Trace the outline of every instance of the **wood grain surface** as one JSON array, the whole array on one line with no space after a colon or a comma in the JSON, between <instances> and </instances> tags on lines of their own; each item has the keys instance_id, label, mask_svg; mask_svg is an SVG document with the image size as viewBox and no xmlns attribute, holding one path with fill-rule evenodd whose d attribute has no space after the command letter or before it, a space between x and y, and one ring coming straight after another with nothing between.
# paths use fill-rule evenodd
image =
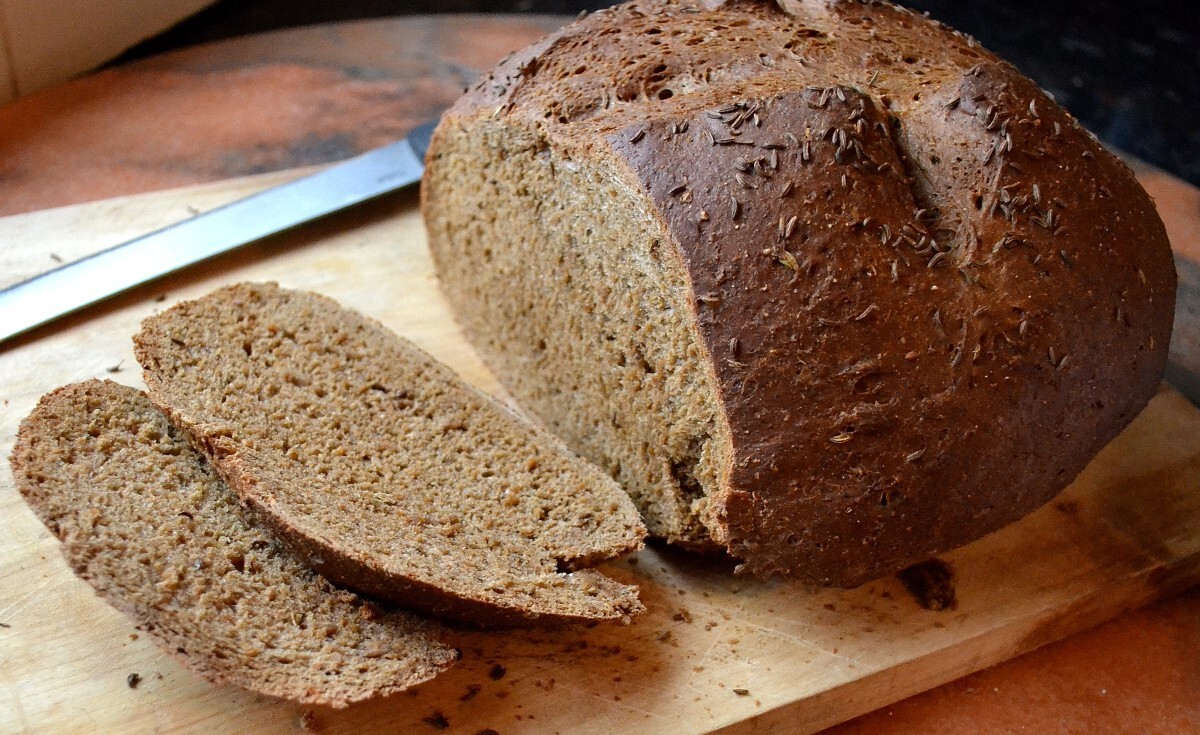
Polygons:
<instances>
[{"instance_id":1,"label":"wood grain surface","mask_svg":"<svg viewBox=\"0 0 1200 735\"><path fill-rule=\"evenodd\" d=\"M501 643L464 641L464 667L415 694L345 713L311 712L205 686L153 647L67 573L53 542L15 497L7 469L0 473L0 732L173 731L347 730L371 721L387 732L435 732L442 711L454 732L616 731L626 723L650 722L629 731L681 731L766 713L732 726L735 731L786 732L816 727L884 704L1046 642L1188 582L1192 566L1173 562L1146 576L1127 570L1106 602L1078 592L1078 586L1012 559L997 585L1015 595L1036 591L1013 623L1032 633L1015 638L953 621L991 599L971 594L953 614L918 612L892 579L827 604L770 588L755 595L783 594L765 620L811 629L827 623L830 603L856 632L827 668L881 666L834 686L799 709L786 705L812 678L791 668L776 691L726 682L730 659L761 662L742 637L719 629L745 605L745 588L727 600L676 592L693 622L655 615L631 629L590 629L534 640L526 633ZM383 20L299 29L200 47L102 73L0 107L0 214L16 213L335 160L392 139L451 100L479 70L561 22L564 18L458 16ZM833 728L841 735L922 732L1200 732L1200 587L998 666ZM41 392L59 383L96 376L137 383L127 340L142 313L241 277L268 277L325 291L397 326L487 388L496 389L461 338L444 334L438 320L415 307L436 290L430 281L410 280L404 292L387 292L355 275L363 258L380 256L389 269L418 273L423 266L396 250L369 244L384 220L402 231L413 200L402 195L363 212L306 229L303 234L258 245L31 335L0 355L3 408L0 449L7 456L15 424ZM287 172L146 198L128 198L0 220L0 282L6 283L174 219L293 174ZM1139 178L1156 200L1175 249L1181 280L1169 379L1196 398L1200 379L1200 191L1154 170L1138 167ZM941 649L926 628L912 634L918 658L902 666L870 656L850 663L836 658L848 650L877 647L880 625L863 622L883 605L899 605L901 613L975 637ZM1082 528L1103 541L1125 534L1136 559L1158 559L1163 550L1141 526L1147 508L1200 528L1158 494L1135 504L1112 494ZM671 574L695 575L694 561L655 550L645 563L615 569L649 586L652 606L671 598ZM618 660L696 641L698 619L709 655L666 682L661 669ZM564 695L549 667L584 674L607 687L603 695ZM1163 448L1189 455L1188 421L1147 442L1151 462ZM1195 458L1161 467L1152 482L1195 485ZM293 258L316 242L325 253L299 281L290 281ZM1046 588L1055 585L1077 604L1054 621L1032 610L1061 609ZM549 720L530 719L529 700L561 702ZM488 676L492 655L504 655L508 673L497 681ZM1072 572L1078 583L1106 564L1103 557ZM956 555L961 598L974 586ZM569 659L586 642L609 652ZM1186 409L1175 397L1160 396L1155 405ZM124 684L133 670L145 677L135 691ZM679 681L695 703L679 705ZM796 651L768 636L770 650ZM747 688L749 695L728 697L729 688ZM958 665L942 668L948 649Z\"/></svg>"},{"instance_id":2,"label":"wood grain surface","mask_svg":"<svg viewBox=\"0 0 1200 735\"><path fill-rule=\"evenodd\" d=\"M250 733L289 732L303 721L320 723L323 732L412 732L449 723L455 732L701 733L785 723L792 733L817 730L1025 651L1195 582L1200 573L1200 410L1166 387L1143 416L1101 455L1064 495L1032 517L945 557L955 573L956 609L925 611L894 577L849 592L813 591L792 583L736 578L728 563L655 548L606 567L619 580L639 584L649 612L629 626L605 625L548 631L454 632L450 641L465 653L457 667L407 694L339 711L300 707L206 684L156 648L69 572L50 535L23 505L7 472L0 479L0 506L7 532L0 548L0 587L9 591L0 609L5 645L0 656L0 732L159 731L198 733L231 728ZM236 280L278 280L286 286L318 290L379 319L494 394L500 389L459 333L437 288L413 194L405 193L290 235L274 238L122 297L103 308L29 338L0 354L5 403L0 409L0 453L8 456L16 428L41 394L61 384L98 376L140 386L129 340L142 318L173 303ZM15 274L45 266L49 253L77 256L275 182L286 174L0 218L0 239ZM126 681L134 671L143 679L135 690Z\"/></svg>"}]
</instances>

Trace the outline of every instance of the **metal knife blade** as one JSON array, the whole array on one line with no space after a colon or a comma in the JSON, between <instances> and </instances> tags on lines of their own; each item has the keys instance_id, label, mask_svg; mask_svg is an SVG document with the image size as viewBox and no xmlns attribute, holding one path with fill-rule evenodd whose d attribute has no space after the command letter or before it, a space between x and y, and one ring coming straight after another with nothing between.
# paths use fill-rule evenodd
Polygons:
<instances>
[{"instance_id":1,"label":"metal knife blade","mask_svg":"<svg viewBox=\"0 0 1200 735\"><path fill-rule=\"evenodd\" d=\"M235 248L418 182L423 172L423 160L436 120L415 128L406 138L288 183L258 193L88 256L0 291L0 343L40 325L164 275Z\"/></svg>"}]
</instances>

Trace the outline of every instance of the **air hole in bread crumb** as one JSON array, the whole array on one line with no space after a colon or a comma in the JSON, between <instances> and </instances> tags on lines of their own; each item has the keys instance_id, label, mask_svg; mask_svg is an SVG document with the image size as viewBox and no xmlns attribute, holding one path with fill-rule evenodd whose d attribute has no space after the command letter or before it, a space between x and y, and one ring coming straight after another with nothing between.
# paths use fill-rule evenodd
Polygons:
<instances>
[{"instance_id":1,"label":"air hole in bread crumb","mask_svg":"<svg viewBox=\"0 0 1200 735\"><path fill-rule=\"evenodd\" d=\"M698 457L690 457L671 462L669 468L670 475L677 484L680 494L687 504L704 496L704 491L699 481L696 477L696 466L698 462Z\"/></svg>"}]
</instances>

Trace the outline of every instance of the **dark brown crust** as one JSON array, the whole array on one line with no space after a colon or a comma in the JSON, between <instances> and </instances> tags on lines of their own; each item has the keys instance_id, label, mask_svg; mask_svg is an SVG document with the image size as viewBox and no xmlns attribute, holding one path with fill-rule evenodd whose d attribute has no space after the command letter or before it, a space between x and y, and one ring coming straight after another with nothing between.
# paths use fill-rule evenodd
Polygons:
<instances>
[{"instance_id":1,"label":"dark brown crust","mask_svg":"<svg viewBox=\"0 0 1200 735\"><path fill-rule=\"evenodd\" d=\"M851 586L966 543L1025 515L1057 494L1152 397L1164 368L1173 312L1175 279L1168 241L1153 204L1126 168L1029 81L968 39L920 16L882 3L787 3L791 16L768 3L744 0L709 9L690 3L631 3L588 17L504 64L451 113L461 119L482 110L542 121L551 142L624 160L630 179L644 190L677 242L693 285L696 327L710 354L734 444L730 486L710 494L717 514L713 532L754 573L789 573L815 583ZM707 29L733 37L722 45L671 42L673 29L695 37ZM592 64L580 76L561 73L585 58ZM716 69L712 85L694 81L702 68Z\"/></svg>"}]
</instances>

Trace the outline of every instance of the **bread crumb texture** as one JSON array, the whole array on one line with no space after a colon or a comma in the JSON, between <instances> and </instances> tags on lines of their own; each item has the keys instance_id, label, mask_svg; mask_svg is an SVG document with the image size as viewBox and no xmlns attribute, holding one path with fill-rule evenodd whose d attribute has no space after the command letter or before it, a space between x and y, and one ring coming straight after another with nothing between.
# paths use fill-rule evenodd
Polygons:
<instances>
[{"instance_id":1,"label":"bread crumb texture","mask_svg":"<svg viewBox=\"0 0 1200 735\"><path fill-rule=\"evenodd\" d=\"M633 504L609 477L569 452L558 440L527 425L407 341L377 323L316 294L285 290L273 284L240 284L176 306L145 321L134 345L151 397L192 440L245 502L318 571L353 590L432 613L487 624L623 619L642 610L635 588L618 583L587 566L639 547L645 531Z\"/></svg>"},{"instance_id":2,"label":"bread crumb texture","mask_svg":"<svg viewBox=\"0 0 1200 735\"><path fill-rule=\"evenodd\" d=\"M1152 203L1128 169L1029 80L968 38L925 17L885 3L646 0L595 12L502 62L445 114L430 147L421 201L441 285L468 335L517 400L575 449L608 471L636 500L651 533L685 545L724 547L754 573L794 575L812 583L851 586L944 552L1016 520L1056 495L1152 397L1164 369L1173 313L1175 278L1169 245Z\"/></svg>"},{"instance_id":3,"label":"bread crumb texture","mask_svg":"<svg viewBox=\"0 0 1200 735\"><path fill-rule=\"evenodd\" d=\"M242 506L205 460L142 392L104 380L66 386L46 395L21 426L11 460L18 489L40 519L62 543L62 551L72 569L108 601L128 615L162 647L206 679L304 703L341 707L369 697L394 693L429 679L452 664L456 653L436 640L437 627L403 612L385 612L375 604L338 589L304 565L268 533L247 520Z\"/></svg>"}]
</instances>

